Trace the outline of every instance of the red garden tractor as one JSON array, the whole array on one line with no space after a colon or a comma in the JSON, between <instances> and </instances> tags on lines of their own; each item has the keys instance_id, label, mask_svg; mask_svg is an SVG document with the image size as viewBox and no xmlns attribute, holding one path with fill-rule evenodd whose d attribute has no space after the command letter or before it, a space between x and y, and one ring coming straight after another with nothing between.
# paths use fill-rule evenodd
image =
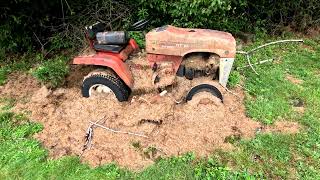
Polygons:
<instances>
[{"instance_id":1,"label":"red garden tractor","mask_svg":"<svg viewBox=\"0 0 320 180\"><path fill-rule=\"evenodd\" d=\"M140 89L146 87L156 90L162 90L176 83L177 77L186 81L192 81L201 77L207 77L212 81L216 81L219 86L225 87L233 64L236 52L236 42L234 38L230 33L207 29L180 28L168 25L154 29L146 34L146 39L145 56L135 59L130 59L134 53L140 51L135 39L129 39L126 31L104 31L104 27L100 22L86 28L87 34L91 48L96 52L92 54L75 57L72 64L81 65L95 65L97 69L90 73L84 78L82 86L82 96L89 97L96 93L113 93L118 101L127 101L131 93ZM206 91L223 100L221 92L213 85L206 83L200 83L189 90L185 97L187 101L192 99L193 95L199 92Z\"/></svg>"}]
</instances>

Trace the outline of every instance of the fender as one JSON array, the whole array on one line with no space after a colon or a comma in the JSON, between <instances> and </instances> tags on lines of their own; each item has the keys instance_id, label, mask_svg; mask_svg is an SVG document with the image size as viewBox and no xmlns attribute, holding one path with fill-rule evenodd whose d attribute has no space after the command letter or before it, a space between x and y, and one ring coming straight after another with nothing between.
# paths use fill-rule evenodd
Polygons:
<instances>
[{"instance_id":1,"label":"fender","mask_svg":"<svg viewBox=\"0 0 320 180\"><path fill-rule=\"evenodd\" d=\"M134 83L133 78L130 71L128 66L124 63L131 53L139 51L139 47L135 40L134 39L130 39L126 48L121 51L120 53L106 52L100 51L93 54L82 56L75 57L73 60L73 64L82 65L95 65L108 67L112 69L124 82L128 87L132 89Z\"/></svg>"},{"instance_id":2,"label":"fender","mask_svg":"<svg viewBox=\"0 0 320 180\"><path fill-rule=\"evenodd\" d=\"M191 50L190 50L183 53L182 55L183 57L187 55L187 54L201 52L205 52L209 53L216 54L220 57L223 58L234 58L236 54L236 50L235 49L229 50L214 48L204 48L200 49L196 48Z\"/></svg>"},{"instance_id":3,"label":"fender","mask_svg":"<svg viewBox=\"0 0 320 180\"><path fill-rule=\"evenodd\" d=\"M108 67L112 69L124 82L129 88L132 88L134 83L133 78L130 71L128 66L124 63L123 59L119 57L119 54L101 52L97 52L97 53L91 55L74 57L76 58L73 59L73 64L82 65L96 65Z\"/></svg>"}]
</instances>

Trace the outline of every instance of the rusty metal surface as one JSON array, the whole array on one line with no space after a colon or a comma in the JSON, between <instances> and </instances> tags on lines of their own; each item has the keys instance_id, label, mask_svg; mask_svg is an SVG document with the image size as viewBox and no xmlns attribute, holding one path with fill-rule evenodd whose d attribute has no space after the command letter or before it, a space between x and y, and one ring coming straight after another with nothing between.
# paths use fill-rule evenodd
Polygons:
<instances>
[{"instance_id":1,"label":"rusty metal surface","mask_svg":"<svg viewBox=\"0 0 320 180\"><path fill-rule=\"evenodd\" d=\"M173 62L174 74L178 70L180 65L182 61L182 57L178 56L167 55L151 54L147 54L147 59L151 67L155 64L154 63L160 64L162 63L169 62Z\"/></svg>"},{"instance_id":2,"label":"rusty metal surface","mask_svg":"<svg viewBox=\"0 0 320 180\"><path fill-rule=\"evenodd\" d=\"M73 59L73 64L94 65L103 66L108 67L115 71L116 73L125 83L127 85L131 88L133 87L134 82L130 71L128 65L124 62L128 57L131 53L138 50L138 47L134 40L130 40L129 43L126 48L119 53L120 54L109 52L97 52L93 54L81 56L78 56Z\"/></svg>"},{"instance_id":3,"label":"rusty metal surface","mask_svg":"<svg viewBox=\"0 0 320 180\"><path fill-rule=\"evenodd\" d=\"M101 52L91 56L81 56L74 58L73 63L74 64L94 65L103 66L108 67L115 71L116 73L125 83L127 85L131 88L133 87L133 79L130 71L128 66L119 58L115 56L113 56L109 54L101 53Z\"/></svg>"},{"instance_id":4,"label":"rusty metal surface","mask_svg":"<svg viewBox=\"0 0 320 180\"><path fill-rule=\"evenodd\" d=\"M155 29L146 34L146 52L154 54L162 54L176 56L184 56L189 53L196 52L209 52L214 53L218 55L222 58L234 58L236 51L236 42L233 36L229 33L220 31L205 29L200 29L178 28L170 25Z\"/></svg>"}]
</instances>

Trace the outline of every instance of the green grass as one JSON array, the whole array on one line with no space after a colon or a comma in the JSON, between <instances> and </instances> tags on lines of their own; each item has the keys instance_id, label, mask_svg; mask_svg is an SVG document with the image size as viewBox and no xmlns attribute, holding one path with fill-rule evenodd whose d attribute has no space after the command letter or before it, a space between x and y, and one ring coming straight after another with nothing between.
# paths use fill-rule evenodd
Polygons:
<instances>
[{"instance_id":1,"label":"green grass","mask_svg":"<svg viewBox=\"0 0 320 180\"><path fill-rule=\"evenodd\" d=\"M267 134L259 135L253 140L238 142L239 151L231 153L222 153L218 156L222 162L227 162L237 169L247 168L251 172L260 172L270 178L287 178L316 179L320 179L320 80L319 76L320 70L320 37L313 40L307 39L305 44L309 45L312 50L303 48L300 44L288 44L269 48L256 54L254 61L261 59L266 59L266 55L276 57L280 55L281 59L276 63L256 66L259 75L255 75L250 68L242 72L245 77L245 88L247 89L246 104L247 114L254 119L266 124L271 124L277 121L286 120L299 122L303 128L300 133L295 135L275 134ZM305 110L305 114L300 114L294 111L292 105L292 99L300 99L304 102ZM301 85L291 83L286 78L286 74L290 74L304 81ZM242 66L245 60L240 58L236 66Z\"/></svg>"},{"instance_id":2,"label":"green grass","mask_svg":"<svg viewBox=\"0 0 320 180\"><path fill-rule=\"evenodd\" d=\"M0 61L0 85L2 85L6 83L8 74L9 74L16 71L27 71L32 67L32 63L33 59L31 55L30 57L30 54L26 54L19 57L10 57L4 62Z\"/></svg>"},{"instance_id":3,"label":"green grass","mask_svg":"<svg viewBox=\"0 0 320 180\"><path fill-rule=\"evenodd\" d=\"M16 102L17 101L13 98L2 97L1 99L0 97L0 102L1 108L0 106L0 111L4 111L9 110L13 107L14 107L14 106Z\"/></svg>"},{"instance_id":4,"label":"green grass","mask_svg":"<svg viewBox=\"0 0 320 180\"><path fill-rule=\"evenodd\" d=\"M0 61L0 86L6 83L9 74L13 72L23 72L30 73L40 82L50 87L56 87L63 84L65 77L69 72L69 68L67 64L70 57L69 53L66 55L56 56L52 58L45 59L42 54L37 53L33 54L31 53L27 53L20 56L15 56L9 57L4 61Z\"/></svg>"},{"instance_id":5,"label":"green grass","mask_svg":"<svg viewBox=\"0 0 320 180\"><path fill-rule=\"evenodd\" d=\"M126 179L265 179L320 179L320 42L320 37L312 39L307 39L305 43L310 48L297 44L287 44L270 47L257 53L253 62L271 57L277 58L276 63L266 63L255 67L259 75L254 74L249 67L233 74L232 87L243 79L246 92L246 98L245 103L248 115L255 120L267 124L271 124L277 121L285 120L298 122L302 127L298 134L281 134L277 133L259 134L253 139L249 140L236 139L232 141L237 150L226 152L221 150L213 153L210 159L197 159L192 152L182 156L160 159L153 165L140 172L129 171L114 164L109 164L94 168L90 168L87 164L81 164L78 157L66 157L56 160L49 160L47 150L43 149L38 141L32 138L32 134L41 131L41 125L31 122L23 115L18 115L9 111L14 104L14 99L1 99L0 128L0 179ZM292 105L292 100L298 98L304 102L305 112L301 114L294 111ZM303 84L293 84L286 79L287 73L303 80ZM239 56L235 65L239 67L245 65L245 60ZM265 40L259 40L252 47L262 44Z\"/></svg>"}]
</instances>

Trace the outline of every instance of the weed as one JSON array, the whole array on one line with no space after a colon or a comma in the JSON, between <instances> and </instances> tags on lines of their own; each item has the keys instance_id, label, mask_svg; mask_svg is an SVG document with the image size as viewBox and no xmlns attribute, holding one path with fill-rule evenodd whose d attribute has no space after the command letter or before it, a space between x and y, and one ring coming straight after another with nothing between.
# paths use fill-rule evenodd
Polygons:
<instances>
[{"instance_id":1,"label":"weed","mask_svg":"<svg viewBox=\"0 0 320 180\"><path fill-rule=\"evenodd\" d=\"M15 105L16 101L14 98L8 98L4 97L6 98L1 98L0 100L0 104L2 104L2 108L1 106L0 110L6 111L11 109Z\"/></svg>"},{"instance_id":2,"label":"weed","mask_svg":"<svg viewBox=\"0 0 320 180\"><path fill-rule=\"evenodd\" d=\"M7 79L8 72L9 72L7 68L5 67L1 67L0 70L0 85L6 84L5 83Z\"/></svg>"},{"instance_id":3,"label":"weed","mask_svg":"<svg viewBox=\"0 0 320 180\"><path fill-rule=\"evenodd\" d=\"M143 151L144 156L149 159L154 159L156 155L158 150L157 149L156 147L151 146L149 147Z\"/></svg>"},{"instance_id":4,"label":"weed","mask_svg":"<svg viewBox=\"0 0 320 180\"><path fill-rule=\"evenodd\" d=\"M41 65L35 70L32 73L39 81L50 86L51 87L56 87L62 84L66 75L69 73L69 68L67 64L66 65L67 59L66 57L59 56L57 57L49 60L45 62Z\"/></svg>"},{"instance_id":5,"label":"weed","mask_svg":"<svg viewBox=\"0 0 320 180\"><path fill-rule=\"evenodd\" d=\"M134 141L133 143L132 141L132 146L136 149L140 150L141 149L141 145L140 141Z\"/></svg>"},{"instance_id":6,"label":"weed","mask_svg":"<svg viewBox=\"0 0 320 180\"><path fill-rule=\"evenodd\" d=\"M231 88L233 88L238 84L239 84L241 80L241 76L239 72L234 70L234 71L231 72L229 78L228 82L228 86Z\"/></svg>"},{"instance_id":7,"label":"weed","mask_svg":"<svg viewBox=\"0 0 320 180\"><path fill-rule=\"evenodd\" d=\"M224 141L225 143L229 143L233 144L240 141L241 139L241 135L239 134L232 134L234 135L227 136Z\"/></svg>"},{"instance_id":8,"label":"weed","mask_svg":"<svg viewBox=\"0 0 320 180\"><path fill-rule=\"evenodd\" d=\"M234 171L232 171L227 167L220 164L215 160L211 158L208 159L198 164L195 168L195 175L196 179L254 179L259 177L261 178L264 176L259 174L253 175L247 171L246 170L242 172Z\"/></svg>"},{"instance_id":9,"label":"weed","mask_svg":"<svg viewBox=\"0 0 320 180\"><path fill-rule=\"evenodd\" d=\"M65 37L65 35L61 35L64 33L56 33L58 34L54 34L50 39L51 44L50 45L50 49L54 51L55 51L68 48L72 48L72 47L77 45L77 44L71 41L69 37Z\"/></svg>"},{"instance_id":10,"label":"weed","mask_svg":"<svg viewBox=\"0 0 320 180\"><path fill-rule=\"evenodd\" d=\"M146 33L139 31L130 31L129 34L130 38L134 39L136 41L140 48L144 48L145 46L145 36L144 34Z\"/></svg>"}]
</instances>

